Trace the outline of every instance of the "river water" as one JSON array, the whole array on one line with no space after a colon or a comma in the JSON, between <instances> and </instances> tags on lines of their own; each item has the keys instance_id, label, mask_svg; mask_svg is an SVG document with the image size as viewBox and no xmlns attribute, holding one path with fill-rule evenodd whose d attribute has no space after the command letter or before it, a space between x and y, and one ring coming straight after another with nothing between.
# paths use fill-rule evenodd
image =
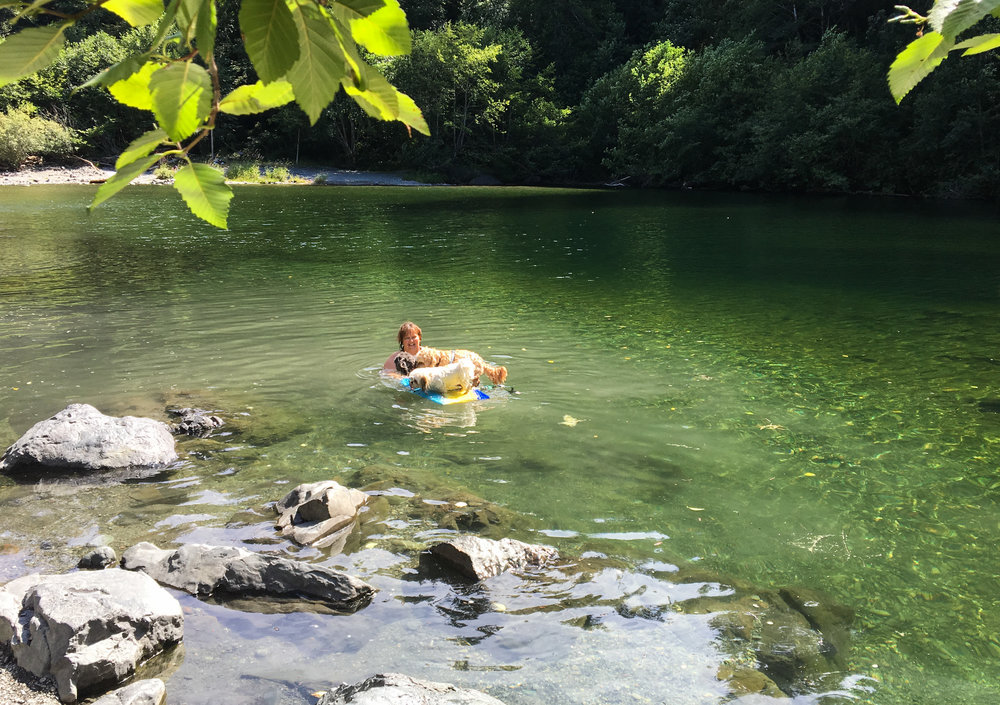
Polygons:
<instances>
[{"instance_id":1,"label":"river water","mask_svg":"<svg viewBox=\"0 0 1000 705\"><path fill-rule=\"evenodd\" d=\"M107 542L119 550L144 539L165 547L187 542L239 545L347 569L380 589L372 604L352 616L297 612L268 615L185 598L186 645L166 685L172 705L310 702L309 692L391 670L482 689L510 703L718 703L731 701L715 675L722 656L708 619L663 609L691 595L660 576L690 566L768 589L799 585L822 591L855 612L849 666L796 696L795 703L979 703L1000 701L1000 565L1000 472L1000 244L993 209L903 201L525 189L238 187L228 232L195 222L167 188L134 187L88 215L91 187L0 188L0 446L5 447L34 423L78 400L115 414L163 415L164 405L194 398L246 416L254 431L214 442L181 441L182 462L150 477L115 483L22 483L0 478L0 582L32 570L68 570L87 545ZM267 506L300 482L342 478L374 469L429 496L458 488L511 510L513 536L615 566L528 582L508 574L476 588L423 577L415 553L447 532L389 516L366 527L340 552L298 548L274 538ZM429 346L470 348L509 368L510 390L496 390L491 400L442 408L388 387L377 376L401 321L416 320ZM621 605L655 608L655 619L632 618Z\"/></svg>"}]
</instances>

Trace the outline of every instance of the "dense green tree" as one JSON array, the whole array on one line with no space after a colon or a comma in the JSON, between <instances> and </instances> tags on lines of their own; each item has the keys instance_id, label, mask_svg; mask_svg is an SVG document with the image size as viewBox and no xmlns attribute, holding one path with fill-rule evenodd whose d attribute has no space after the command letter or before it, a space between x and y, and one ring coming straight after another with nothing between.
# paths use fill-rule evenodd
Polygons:
<instances>
[{"instance_id":1,"label":"dense green tree","mask_svg":"<svg viewBox=\"0 0 1000 705\"><path fill-rule=\"evenodd\" d=\"M825 35L819 47L801 60L783 68L770 85L771 89L758 112L752 117L745 180L748 184L772 190L842 191L893 190L890 168L898 154L895 141L886 139L886 128L898 128L900 124L889 96L879 88L884 78L878 59L866 50L853 46L843 33L830 31Z\"/></svg>"}]
</instances>

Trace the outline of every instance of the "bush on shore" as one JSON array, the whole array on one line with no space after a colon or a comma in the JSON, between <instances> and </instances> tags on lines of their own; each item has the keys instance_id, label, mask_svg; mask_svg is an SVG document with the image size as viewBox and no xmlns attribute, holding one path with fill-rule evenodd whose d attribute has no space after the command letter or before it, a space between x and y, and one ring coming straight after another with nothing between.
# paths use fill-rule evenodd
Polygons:
<instances>
[{"instance_id":1,"label":"bush on shore","mask_svg":"<svg viewBox=\"0 0 1000 705\"><path fill-rule=\"evenodd\" d=\"M34 115L30 107L9 108L0 115L0 167L18 169L33 157L49 157L64 158L75 152L77 141L75 132L57 122Z\"/></svg>"}]
</instances>

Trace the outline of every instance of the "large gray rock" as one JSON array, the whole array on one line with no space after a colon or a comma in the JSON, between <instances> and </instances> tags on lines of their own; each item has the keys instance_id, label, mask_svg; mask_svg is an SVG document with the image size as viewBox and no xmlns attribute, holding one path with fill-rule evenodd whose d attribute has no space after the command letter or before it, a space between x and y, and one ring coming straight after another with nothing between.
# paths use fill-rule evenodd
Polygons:
<instances>
[{"instance_id":1,"label":"large gray rock","mask_svg":"<svg viewBox=\"0 0 1000 705\"><path fill-rule=\"evenodd\" d=\"M323 695L316 705L503 705L502 701L475 690L462 689L450 684L420 680L402 674L388 673L374 675L361 683L350 685L343 685Z\"/></svg>"},{"instance_id":2,"label":"large gray rock","mask_svg":"<svg viewBox=\"0 0 1000 705\"><path fill-rule=\"evenodd\" d=\"M199 596L212 595L237 597L261 595L304 599L318 601L350 612L360 608L374 592L374 588L359 579L331 569L298 561L254 553L242 548L189 544L175 550L160 549L151 543L142 542L126 550L122 556L122 566L127 569L143 571L162 584Z\"/></svg>"},{"instance_id":3,"label":"large gray rock","mask_svg":"<svg viewBox=\"0 0 1000 705\"><path fill-rule=\"evenodd\" d=\"M453 566L468 577L479 580L486 579L500 574L508 570L516 570L532 566L540 566L559 557L557 551L550 547L529 544L508 538L497 541L470 535L464 535L436 545L430 549L432 553Z\"/></svg>"},{"instance_id":4,"label":"large gray rock","mask_svg":"<svg viewBox=\"0 0 1000 705\"><path fill-rule=\"evenodd\" d=\"M123 417L106 416L92 406L85 404L72 404L51 418L38 422L6 450L0 461L0 470L5 471L24 466L42 465L46 467L76 470L93 470L135 467L162 467L177 460L174 439L167 425L152 419L129 416Z\"/></svg>"},{"instance_id":5,"label":"large gray rock","mask_svg":"<svg viewBox=\"0 0 1000 705\"><path fill-rule=\"evenodd\" d=\"M95 572L79 572L60 575L32 575L19 578L0 588L0 639L9 645L19 666L39 676L50 676L55 680L60 700L70 704L83 695L116 686L133 675L138 664L180 640L183 635L183 619L180 603L148 576L114 569Z\"/></svg>"},{"instance_id":6,"label":"large gray rock","mask_svg":"<svg viewBox=\"0 0 1000 705\"><path fill-rule=\"evenodd\" d=\"M359 508L368 501L370 496L358 490L344 487L335 481L325 481L297 486L275 505L279 515L277 526L283 536L289 536L299 544L326 547L336 543L345 529L349 529L357 518Z\"/></svg>"},{"instance_id":7,"label":"large gray rock","mask_svg":"<svg viewBox=\"0 0 1000 705\"><path fill-rule=\"evenodd\" d=\"M159 679L155 678L137 681L107 694L94 701L91 705L162 705L166 698L166 690L164 682Z\"/></svg>"}]
</instances>

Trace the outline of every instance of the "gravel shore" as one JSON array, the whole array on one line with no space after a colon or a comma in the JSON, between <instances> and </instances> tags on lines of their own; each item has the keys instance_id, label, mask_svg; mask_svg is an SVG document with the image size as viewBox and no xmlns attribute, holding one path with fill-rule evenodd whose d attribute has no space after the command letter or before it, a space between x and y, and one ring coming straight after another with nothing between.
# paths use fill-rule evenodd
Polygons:
<instances>
[{"instance_id":1,"label":"gravel shore","mask_svg":"<svg viewBox=\"0 0 1000 705\"><path fill-rule=\"evenodd\" d=\"M17 666L9 650L5 647L0 647L0 703L7 705L58 705L59 701L56 692L55 684L49 679L40 679Z\"/></svg>"},{"instance_id":2,"label":"gravel shore","mask_svg":"<svg viewBox=\"0 0 1000 705\"><path fill-rule=\"evenodd\" d=\"M99 183L115 174L114 170L87 166L30 168L9 172L0 172L0 186L29 186L39 184L86 184ZM291 173L310 184L322 174L324 185L424 185L417 182L404 179L394 174L345 170L333 168L311 167L288 167ZM170 181L157 179L150 173L144 173L132 182L140 184L170 184Z\"/></svg>"}]
</instances>

